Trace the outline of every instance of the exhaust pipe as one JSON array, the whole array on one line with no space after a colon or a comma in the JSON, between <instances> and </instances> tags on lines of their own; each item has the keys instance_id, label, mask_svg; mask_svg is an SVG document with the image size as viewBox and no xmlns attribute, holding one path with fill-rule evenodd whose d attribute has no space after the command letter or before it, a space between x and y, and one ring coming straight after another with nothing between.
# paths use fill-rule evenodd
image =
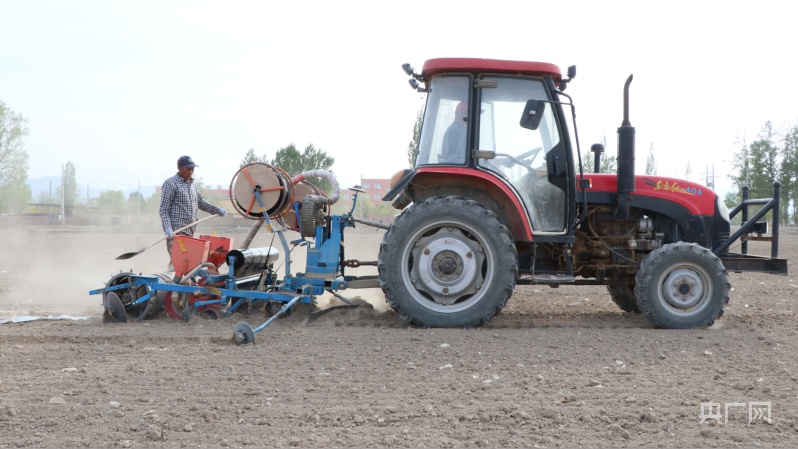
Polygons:
<instances>
[{"instance_id":1,"label":"exhaust pipe","mask_svg":"<svg viewBox=\"0 0 798 449\"><path fill-rule=\"evenodd\" d=\"M631 124L629 120L629 87L633 77L631 74L626 81L624 88L624 116L622 124L618 129L617 174L618 208L616 212L616 218L619 220L625 220L629 214L629 206L631 199L631 195L635 190L635 175L634 171L635 161L635 129Z\"/></svg>"}]
</instances>

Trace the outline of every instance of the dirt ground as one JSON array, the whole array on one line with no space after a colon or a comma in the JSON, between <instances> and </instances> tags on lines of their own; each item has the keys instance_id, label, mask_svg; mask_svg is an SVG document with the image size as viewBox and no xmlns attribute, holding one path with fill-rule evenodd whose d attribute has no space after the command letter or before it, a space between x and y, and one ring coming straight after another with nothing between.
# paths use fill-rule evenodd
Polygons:
<instances>
[{"instance_id":1,"label":"dirt ground","mask_svg":"<svg viewBox=\"0 0 798 449\"><path fill-rule=\"evenodd\" d=\"M347 295L368 300L374 307L335 311L310 322L302 309L257 333L255 345L235 346L231 340L235 326L242 318L255 327L265 320L263 315L212 320L196 317L187 323L159 315L156 319L124 324L102 324L101 296L88 294L121 270L147 274L165 272L167 256L163 243L127 261L114 261L115 256L142 248L161 237L156 231L111 234L108 229L3 229L3 256L0 260L0 321L22 315L87 317L83 320L45 320L0 324L0 447L697 447L798 447L798 380L795 266L789 276L731 273L732 297L724 317L710 329L681 331L654 330L643 317L618 311L603 287L519 286L504 312L486 327L468 330L417 329L407 325L388 310L379 290L346 291ZM347 233L347 258L374 261L383 232L361 227ZM783 230L780 255L794 261L798 252L798 235ZM217 233L243 242L247 229L217 229ZM262 231L251 246L281 246ZM293 271L303 271L303 249L294 251ZM375 274L375 267L361 267L346 274Z\"/></svg>"}]
</instances>

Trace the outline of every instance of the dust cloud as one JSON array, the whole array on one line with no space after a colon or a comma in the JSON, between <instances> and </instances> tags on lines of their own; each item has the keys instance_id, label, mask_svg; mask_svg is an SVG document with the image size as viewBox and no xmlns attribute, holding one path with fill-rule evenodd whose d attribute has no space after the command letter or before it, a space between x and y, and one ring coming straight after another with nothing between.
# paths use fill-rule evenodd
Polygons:
<instances>
[{"instance_id":1,"label":"dust cloud","mask_svg":"<svg viewBox=\"0 0 798 449\"><path fill-rule=\"evenodd\" d=\"M0 320L25 315L42 316L63 314L85 317L102 317L102 295L90 295L88 291L104 287L113 275L123 272L150 275L166 272L169 260L165 244L160 242L143 252L127 260L114 260L121 254L138 251L153 244L163 237L158 228L139 231L108 227L32 227L5 230L4 256L0 261ZM384 231L365 227L345 230L345 254L347 259L357 259L361 261L376 261L378 250ZM279 250L280 257L274 266L279 279L285 276L286 254L278 235L261 229L250 244L250 248L273 246ZM387 306L381 289L360 289L339 292L348 298L365 300L377 311L385 311ZM212 234L233 238L233 247L243 244L249 229L245 227L229 228L214 228L200 225L197 234ZM305 271L307 248L297 245L291 251L291 274ZM345 269L346 275L377 275L376 265ZM345 304L328 293L318 298L318 308ZM288 243L299 239L299 233L288 231L284 234ZM166 318L163 312L158 318Z\"/></svg>"}]
</instances>

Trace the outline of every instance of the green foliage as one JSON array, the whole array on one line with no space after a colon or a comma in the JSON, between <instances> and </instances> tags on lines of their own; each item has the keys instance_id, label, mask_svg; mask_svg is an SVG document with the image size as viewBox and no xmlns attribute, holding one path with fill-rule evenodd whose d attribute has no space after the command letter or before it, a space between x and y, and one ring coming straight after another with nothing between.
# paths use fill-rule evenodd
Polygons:
<instances>
[{"instance_id":1,"label":"green foliage","mask_svg":"<svg viewBox=\"0 0 798 449\"><path fill-rule=\"evenodd\" d=\"M25 183L25 179L15 179L13 182L0 186L0 213L18 213L22 212L27 204L31 202L32 198L32 193L29 186Z\"/></svg>"},{"instance_id":2,"label":"green foliage","mask_svg":"<svg viewBox=\"0 0 798 449\"><path fill-rule=\"evenodd\" d=\"M606 152L601 159L600 169L601 173L617 173L617 157L614 155L608 155Z\"/></svg>"},{"instance_id":3,"label":"green foliage","mask_svg":"<svg viewBox=\"0 0 798 449\"><path fill-rule=\"evenodd\" d=\"M752 198L760 197L764 198L772 196L772 184L778 177L778 149L775 144L772 126L768 120L758 139L751 143L749 156L751 165L750 184Z\"/></svg>"},{"instance_id":4,"label":"green foliage","mask_svg":"<svg viewBox=\"0 0 798 449\"><path fill-rule=\"evenodd\" d=\"M282 148L276 152L275 158L270 161L269 164L285 170L291 177L302 172L302 160L301 162L302 155L292 142L286 147Z\"/></svg>"},{"instance_id":5,"label":"green foliage","mask_svg":"<svg viewBox=\"0 0 798 449\"><path fill-rule=\"evenodd\" d=\"M692 172L691 163L689 159L686 162L684 175L686 180L691 180L692 174Z\"/></svg>"},{"instance_id":6,"label":"green foliage","mask_svg":"<svg viewBox=\"0 0 798 449\"><path fill-rule=\"evenodd\" d=\"M160 206L161 198L161 194L155 193L141 203L141 214L158 214Z\"/></svg>"},{"instance_id":7,"label":"green foliage","mask_svg":"<svg viewBox=\"0 0 798 449\"><path fill-rule=\"evenodd\" d=\"M726 194L724 198L724 203L730 211L739 204L740 204L742 200L742 196L741 191L730 190Z\"/></svg>"},{"instance_id":8,"label":"green foliage","mask_svg":"<svg viewBox=\"0 0 798 449\"><path fill-rule=\"evenodd\" d=\"M582 165L584 173L592 173L594 166L594 157L593 152L588 150L582 154Z\"/></svg>"},{"instance_id":9,"label":"green foliage","mask_svg":"<svg viewBox=\"0 0 798 449\"><path fill-rule=\"evenodd\" d=\"M730 190L726 194L723 201L726 206L730 211L742 202L742 195L741 191ZM740 213L732 219L732 224L736 225L740 225Z\"/></svg>"},{"instance_id":10,"label":"green foliage","mask_svg":"<svg viewBox=\"0 0 798 449\"><path fill-rule=\"evenodd\" d=\"M145 201L144 195L137 191L133 191L135 192L132 192L128 195L127 202L131 203L132 202L136 202L140 200Z\"/></svg>"},{"instance_id":11,"label":"green foliage","mask_svg":"<svg viewBox=\"0 0 798 449\"><path fill-rule=\"evenodd\" d=\"M737 191L741 191L743 185L749 185L750 181L750 175L751 169L750 165L749 150L748 144L744 140L738 140L737 143L740 147L734 158L732 158L732 164L734 171L728 175L732 182L734 187Z\"/></svg>"},{"instance_id":12,"label":"green foliage","mask_svg":"<svg viewBox=\"0 0 798 449\"><path fill-rule=\"evenodd\" d=\"M617 156L609 154L605 149L605 152L600 155L600 162L599 173L617 173ZM594 160L595 154L589 150L582 154L583 167L584 173L594 173L595 158ZM606 136L604 136L600 142L605 148L607 147Z\"/></svg>"},{"instance_id":13,"label":"green foliage","mask_svg":"<svg viewBox=\"0 0 798 449\"><path fill-rule=\"evenodd\" d=\"M795 210L798 203L798 124L796 124L786 132L783 140L781 170L780 179L782 183L782 207L781 216L785 221L795 223L798 219L797 213ZM789 216L790 205L792 205L793 215Z\"/></svg>"},{"instance_id":14,"label":"green foliage","mask_svg":"<svg viewBox=\"0 0 798 449\"><path fill-rule=\"evenodd\" d=\"M733 183L734 190L741 191L743 186L747 185L750 189L749 198L771 198L773 194L773 183L783 175L789 181L794 176L788 172L780 172L780 170L789 169L792 156L787 153L787 138L783 149L779 147L775 132L770 121L767 121L756 140L749 145L745 141L739 142L740 149L733 159L732 164L735 172L729 175ZM794 194L788 190L781 198L782 221L786 223L789 219L787 212L790 202ZM789 165L782 165L786 159ZM769 220L770 213L764 218Z\"/></svg>"},{"instance_id":15,"label":"green foliage","mask_svg":"<svg viewBox=\"0 0 798 449\"><path fill-rule=\"evenodd\" d=\"M292 143L287 146L282 148L276 152L275 157L268 163L285 171L292 177L306 171L320 169L332 173L332 167L335 161L334 157L327 155L323 150L315 148L312 144L308 144L301 154L298 150L295 145ZM328 194L332 194L332 185L326 178L312 177L307 180Z\"/></svg>"},{"instance_id":16,"label":"green foliage","mask_svg":"<svg viewBox=\"0 0 798 449\"><path fill-rule=\"evenodd\" d=\"M97 201L98 212L102 215L123 215L126 211L126 204L124 194L121 190L105 190L98 196Z\"/></svg>"},{"instance_id":17,"label":"green foliage","mask_svg":"<svg viewBox=\"0 0 798 449\"><path fill-rule=\"evenodd\" d=\"M56 204L55 197L51 192L47 191L40 191L35 199L35 203L46 204Z\"/></svg>"},{"instance_id":18,"label":"green foliage","mask_svg":"<svg viewBox=\"0 0 798 449\"><path fill-rule=\"evenodd\" d=\"M652 142L649 149L646 161L645 174L648 175L656 175L657 171L656 164L654 156L654 147ZM688 163L689 165L689 160Z\"/></svg>"},{"instance_id":19,"label":"green foliage","mask_svg":"<svg viewBox=\"0 0 798 449\"><path fill-rule=\"evenodd\" d=\"M156 192L148 198L146 198L139 192L135 191L130 193L125 204L125 209L128 214L135 215L139 213L144 214L158 214L160 203L160 196Z\"/></svg>"},{"instance_id":20,"label":"green foliage","mask_svg":"<svg viewBox=\"0 0 798 449\"><path fill-rule=\"evenodd\" d=\"M11 110L2 102L0 102L0 213L17 213L22 211L27 203L31 202L32 198L31 190L26 183L28 166L28 155L23 148L23 137L28 134L27 121L22 115Z\"/></svg>"},{"instance_id":21,"label":"green foliage","mask_svg":"<svg viewBox=\"0 0 798 449\"><path fill-rule=\"evenodd\" d=\"M370 221L374 221L378 222L385 217L389 217L395 213L395 210L388 203L381 201L376 203L366 194L359 194L356 207L353 213L355 217Z\"/></svg>"},{"instance_id":22,"label":"green foliage","mask_svg":"<svg viewBox=\"0 0 798 449\"><path fill-rule=\"evenodd\" d=\"M255 153L254 149L250 149L241 162L242 166L254 163L264 163L282 169L292 177L306 171L320 169L332 173L332 167L335 161L334 157L327 155L323 150L315 148L312 144L308 144L301 153L292 142L287 146L280 149L276 152L274 159L269 160L265 154L259 157ZM315 177L307 180L329 195L332 191L332 185L326 178Z\"/></svg>"},{"instance_id":23,"label":"green foliage","mask_svg":"<svg viewBox=\"0 0 798 449\"><path fill-rule=\"evenodd\" d=\"M408 160L411 168L415 167L416 161L418 155L419 147L420 136L423 122L424 112L424 107L422 106L417 115L416 121L413 127L413 137L409 144L408 149Z\"/></svg>"},{"instance_id":24,"label":"green foliage","mask_svg":"<svg viewBox=\"0 0 798 449\"><path fill-rule=\"evenodd\" d=\"M194 177L192 182L196 185L199 192L203 197L203 198L207 197L208 192L208 188L204 183L204 179L201 177Z\"/></svg>"},{"instance_id":25,"label":"green foliage","mask_svg":"<svg viewBox=\"0 0 798 449\"><path fill-rule=\"evenodd\" d=\"M241 167L254 163L269 163L265 154L259 157L256 155L254 149L250 148L241 162Z\"/></svg>"}]
</instances>

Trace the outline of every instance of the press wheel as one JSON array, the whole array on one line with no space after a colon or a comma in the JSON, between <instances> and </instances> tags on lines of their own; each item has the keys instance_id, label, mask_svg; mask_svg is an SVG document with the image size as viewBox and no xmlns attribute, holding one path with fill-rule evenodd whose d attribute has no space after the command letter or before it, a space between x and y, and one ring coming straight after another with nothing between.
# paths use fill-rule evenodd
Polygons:
<instances>
[{"instance_id":1,"label":"press wheel","mask_svg":"<svg viewBox=\"0 0 798 449\"><path fill-rule=\"evenodd\" d=\"M233 340L236 345L254 344L254 333L252 329L248 324L244 322L240 322L236 327L234 333Z\"/></svg>"}]
</instances>

